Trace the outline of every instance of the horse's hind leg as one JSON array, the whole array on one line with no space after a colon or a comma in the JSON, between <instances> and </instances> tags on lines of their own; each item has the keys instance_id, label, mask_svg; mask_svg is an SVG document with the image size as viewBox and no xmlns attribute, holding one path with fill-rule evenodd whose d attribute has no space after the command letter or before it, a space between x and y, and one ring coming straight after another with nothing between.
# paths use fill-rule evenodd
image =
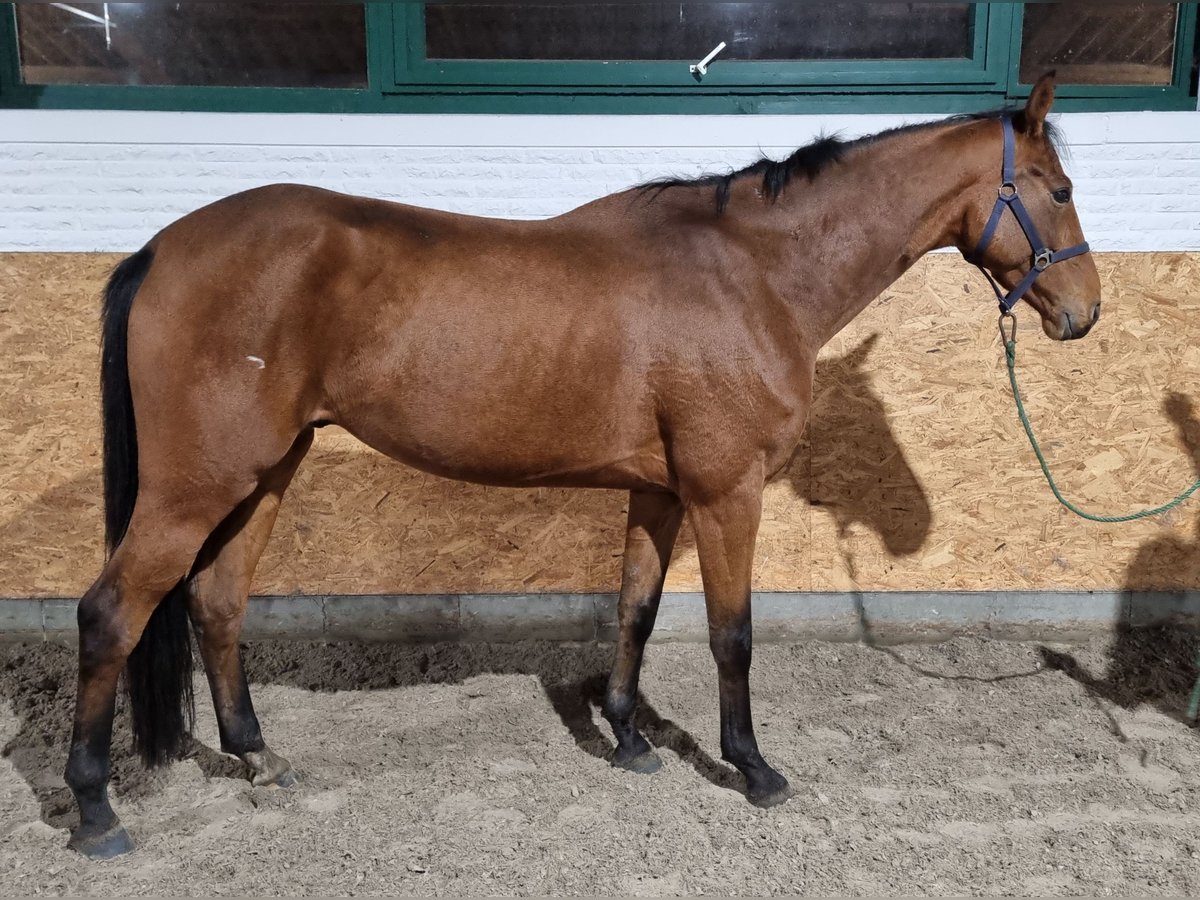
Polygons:
<instances>
[{"instance_id":1,"label":"horse's hind leg","mask_svg":"<svg viewBox=\"0 0 1200 900\"><path fill-rule=\"evenodd\" d=\"M613 765L642 773L652 773L660 767L661 762L634 724L639 676L645 645L653 629L669 561L684 511L679 500L674 494L632 491L630 497L622 580L618 608L619 633L614 663L605 699L604 714L611 724L617 743Z\"/></svg>"},{"instance_id":2,"label":"horse's hind leg","mask_svg":"<svg viewBox=\"0 0 1200 900\"><path fill-rule=\"evenodd\" d=\"M95 584L85 594L79 603L79 674L74 725L65 778L79 805L80 823L73 833L69 845L90 857L111 857L133 847L108 798L111 738L118 678L159 603L186 577L204 541L238 501L214 496L190 505L171 498L140 497L124 537ZM178 716L179 697L161 697L163 706L173 702Z\"/></svg>"},{"instance_id":3,"label":"horse's hind leg","mask_svg":"<svg viewBox=\"0 0 1200 900\"><path fill-rule=\"evenodd\" d=\"M286 457L263 477L257 490L217 529L201 551L190 586L188 612L195 629L215 707L222 750L243 760L251 768L253 784L288 786L296 779L287 760L275 754L265 743L250 697L239 641L253 573L270 536L282 497L312 442L312 429L303 431Z\"/></svg>"}]
</instances>

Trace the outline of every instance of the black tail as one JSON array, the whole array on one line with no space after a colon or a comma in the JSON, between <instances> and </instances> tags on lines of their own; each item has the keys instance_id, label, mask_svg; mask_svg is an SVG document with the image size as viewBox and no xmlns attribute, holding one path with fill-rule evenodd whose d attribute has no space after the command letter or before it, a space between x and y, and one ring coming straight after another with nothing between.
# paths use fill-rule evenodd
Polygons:
<instances>
[{"instance_id":1,"label":"black tail","mask_svg":"<svg viewBox=\"0 0 1200 900\"><path fill-rule=\"evenodd\" d=\"M129 696L135 748L147 766L160 766L179 756L192 725L194 710L192 686L193 663L186 605L187 583L183 579L158 605L127 662L125 681ZM138 453L136 427L128 372L127 339L129 317L133 301L153 261L153 250L144 248L115 267L105 291L102 315L101 392L104 436L103 447L107 550L110 556L122 540L131 519L138 491Z\"/></svg>"}]
</instances>

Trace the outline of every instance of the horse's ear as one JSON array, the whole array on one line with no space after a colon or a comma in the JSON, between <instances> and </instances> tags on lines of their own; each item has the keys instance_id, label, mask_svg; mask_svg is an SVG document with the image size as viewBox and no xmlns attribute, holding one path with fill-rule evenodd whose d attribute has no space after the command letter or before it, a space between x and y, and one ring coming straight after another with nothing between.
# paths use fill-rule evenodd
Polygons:
<instances>
[{"instance_id":1,"label":"horse's ear","mask_svg":"<svg viewBox=\"0 0 1200 900\"><path fill-rule=\"evenodd\" d=\"M1043 137L1045 120L1053 104L1055 96L1055 71L1051 70L1040 77L1034 86L1026 104L1023 115L1024 130L1029 137L1037 139Z\"/></svg>"},{"instance_id":2,"label":"horse's ear","mask_svg":"<svg viewBox=\"0 0 1200 900\"><path fill-rule=\"evenodd\" d=\"M878 341L879 337L879 332L874 332L862 341L859 346L850 352L845 358L850 368L856 369L862 366Z\"/></svg>"}]
</instances>

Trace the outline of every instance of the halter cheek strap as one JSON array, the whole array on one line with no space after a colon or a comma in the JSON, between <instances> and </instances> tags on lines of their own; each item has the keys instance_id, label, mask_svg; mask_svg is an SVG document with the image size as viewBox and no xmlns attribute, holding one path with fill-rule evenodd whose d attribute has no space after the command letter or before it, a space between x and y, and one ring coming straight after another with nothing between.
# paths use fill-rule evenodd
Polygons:
<instances>
[{"instance_id":1,"label":"halter cheek strap","mask_svg":"<svg viewBox=\"0 0 1200 900\"><path fill-rule=\"evenodd\" d=\"M1062 250L1051 250L1044 243L1019 195L1015 182L1015 136L1011 117L1004 117L1002 121L1004 139L1002 181L996 202L978 244L967 260L978 267L989 281L998 299L1001 313L1007 315L1043 272L1051 265L1089 252L1090 247L1087 241ZM1011 211L1023 230L1033 253L1031 269L1016 287L1006 294L983 265L983 256L990 244L1005 210Z\"/></svg>"}]
</instances>

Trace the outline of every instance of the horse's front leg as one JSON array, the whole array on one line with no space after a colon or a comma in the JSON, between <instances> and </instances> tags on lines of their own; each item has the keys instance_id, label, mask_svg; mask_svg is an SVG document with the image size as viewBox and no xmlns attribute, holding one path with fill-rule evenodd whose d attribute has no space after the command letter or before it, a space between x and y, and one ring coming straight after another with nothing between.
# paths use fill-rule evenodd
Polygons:
<instances>
[{"instance_id":1,"label":"horse's front leg","mask_svg":"<svg viewBox=\"0 0 1200 900\"><path fill-rule=\"evenodd\" d=\"M787 781L763 759L754 736L750 703L749 676L752 652L751 593L752 562L762 503L762 479L756 477L719 496L689 505L688 515L695 533L708 615L711 648L718 667L722 756L746 776L748 799L757 806L768 807L784 802L792 793Z\"/></svg>"},{"instance_id":2,"label":"horse's front leg","mask_svg":"<svg viewBox=\"0 0 1200 900\"><path fill-rule=\"evenodd\" d=\"M630 497L627 530L618 613L619 633L613 666L604 703L604 714L612 726L617 745L612 762L615 766L646 774L656 771L662 763L634 724L639 677L645 645L653 629L669 561L682 519L682 506L675 494L632 491Z\"/></svg>"}]
</instances>

